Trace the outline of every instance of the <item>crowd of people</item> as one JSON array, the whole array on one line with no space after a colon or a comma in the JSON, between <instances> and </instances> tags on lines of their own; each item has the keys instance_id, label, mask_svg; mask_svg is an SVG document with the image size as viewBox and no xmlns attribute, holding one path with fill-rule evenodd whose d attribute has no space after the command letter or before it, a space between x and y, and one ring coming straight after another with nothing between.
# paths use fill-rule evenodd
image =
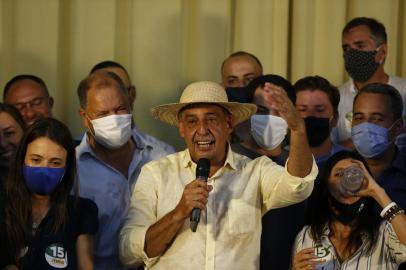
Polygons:
<instances>
[{"instance_id":1,"label":"crowd of people","mask_svg":"<svg viewBox=\"0 0 406 270\"><path fill-rule=\"evenodd\" d=\"M0 109L0 269L93 269L110 270L133 269L227 269L295 270L314 269L334 270L341 269L406 269L406 160L406 79L388 75L383 68L388 50L385 26L373 18L358 17L347 23L342 32L342 44L345 67L350 79L338 88L319 75L305 76L293 83L276 74L264 74L260 60L251 53L240 51L233 53L223 61L221 68L222 82L200 81L189 84L183 91L179 101L151 108L153 117L177 128L187 148L177 153L172 146L140 131L133 118L137 90L126 69L116 61L104 61L96 64L78 86L79 114L86 131L79 140L73 138L67 126L52 116L53 99L44 81L35 75L19 73L5 84ZM361 184L357 190L349 191L342 187L344 172L350 168L361 171Z\"/></svg>"}]
</instances>

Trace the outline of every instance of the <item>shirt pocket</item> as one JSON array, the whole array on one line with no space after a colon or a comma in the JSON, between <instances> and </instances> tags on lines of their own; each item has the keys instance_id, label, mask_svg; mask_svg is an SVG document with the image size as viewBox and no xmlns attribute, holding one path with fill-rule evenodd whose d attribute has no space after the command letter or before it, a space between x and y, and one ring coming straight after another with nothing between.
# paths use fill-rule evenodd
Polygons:
<instances>
[{"instance_id":1,"label":"shirt pocket","mask_svg":"<svg viewBox=\"0 0 406 270\"><path fill-rule=\"evenodd\" d=\"M242 200L231 200L229 205L228 218L228 227L230 235L236 235L243 236L252 233L255 229L255 207Z\"/></svg>"}]
</instances>

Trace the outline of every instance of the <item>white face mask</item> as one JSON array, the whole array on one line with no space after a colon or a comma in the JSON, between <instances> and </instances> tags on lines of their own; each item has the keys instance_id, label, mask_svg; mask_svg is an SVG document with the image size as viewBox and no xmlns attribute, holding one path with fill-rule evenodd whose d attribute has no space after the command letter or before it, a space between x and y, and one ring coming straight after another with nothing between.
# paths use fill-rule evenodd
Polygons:
<instances>
[{"instance_id":1,"label":"white face mask","mask_svg":"<svg viewBox=\"0 0 406 270\"><path fill-rule=\"evenodd\" d=\"M118 148L124 145L130 139L131 135L131 126L132 116L131 114L117 115L116 114L92 120L91 121L95 134L93 134L97 142L101 144L107 148L112 149Z\"/></svg>"},{"instance_id":2,"label":"white face mask","mask_svg":"<svg viewBox=\"0 0 406 270\"><path fill-rule=\"evenodd\" d=\"M274 149L281 144L287 134L287 130L288 126L286 122L283 118L277 116L271 115L253 115L251 118L251 134L257 144L262 148L270 151Z\"/></svg>"}]
</instances>

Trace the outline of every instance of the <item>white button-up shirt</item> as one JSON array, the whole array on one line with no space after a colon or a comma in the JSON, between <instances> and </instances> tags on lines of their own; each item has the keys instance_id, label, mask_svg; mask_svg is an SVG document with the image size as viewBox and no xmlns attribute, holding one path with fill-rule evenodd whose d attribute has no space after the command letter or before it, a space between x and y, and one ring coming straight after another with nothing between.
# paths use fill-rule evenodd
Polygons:
<instances>
[{"instance_id":1,"label":"white button-up shirt","mask_svg":"<svg viewBox=\"0 0 406 270\"><path fill-rule=\"evenodd\" d=\"M285 168L278 165L265 156L253 160L228 150L227 156L224 166L208 179L208 184L214 187L209 194L207 206L207 212L202 212L200 222L196 232L191 232L189 219L185 220L183 226L178 232L173 242L161 256L153 258L148 258L144 251L145 236L149 227L175 208L181 198L185 186L195 179L196 164L192 161L189 152L186 150L149 163L143 167L132 195L130 211L120 235L120 256L123 263L129 266L142 262L146 264L147 269L191 269L195 270L204 269L259 269L259 263L261 228L261 217L269 209L282 207L302 201L310 195L318 171L314 161L311 173L304 178L295 177L289 174Z\"/></svg>"},{"instance_id":2,"label":"white button-up shirt","mask_svg":"<svg viewBox=\"0 0 406 270\"><path fill-rule=\"evenodd\" d=\"M328 226L325 226L321 238L321 242L315 242L311 235L311 228L306 225L298 235L295 242L294 252L297 253L306 248L315 248L318 259L323 259L326 261L318 265L316 269L333 270L349 269L354 270L391 270L398 269L399 264L406 261L406 245L401 244L391 224L384 220L380 225L378 237L371 252L367 252L368 239L363 235L363 243L356 252L343 262L340 263L334 247L329 238L330 230Z\"/></svg>"}]
</instances>

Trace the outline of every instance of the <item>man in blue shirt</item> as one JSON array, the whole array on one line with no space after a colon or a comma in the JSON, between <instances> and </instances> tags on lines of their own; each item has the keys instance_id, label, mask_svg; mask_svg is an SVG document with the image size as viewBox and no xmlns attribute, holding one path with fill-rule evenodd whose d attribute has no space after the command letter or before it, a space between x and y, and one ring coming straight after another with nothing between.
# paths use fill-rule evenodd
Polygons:
<instances>
[{"instance_id":1,"label":"man in blue shirt","mask_svg":"<svg viewBox=\"0 0 406 270\"><path fill-rule=\"evenodd\" d=\"M403 102L400 94L394 87L387 84L375 83L366 86L359 91L354 100L351 136L356 149L366 160L373 175L376 179L380 186L382 186L391 198L402 208L406 208L406 157L398 149L394 142L397 136L401 133L404 126L402 115Z\"/></svg>"},{"instance_id":2,"label":"man in blue shirt","mask_svg":"<svg viewBox=\"0 0 406 270\"><path fill-rule=\"evenodd\" d=\"M401 95L398 90L389 84L375 83L364 86L354 98L351 134L352 141L356 149L366 160L371 171L377 182L400 207L406 209L406 157L404 153L399 150L395 143L396 137L401 134L404 127L402 116L403 101ZM401 263L399 270L406 270L406 265Z\"/></svg>"},{"instance_id":3,"label":"man in blue shirt","mask_svg":"<svg viewBox=\"0 0 406 270\"><path fill-rule=\"evenodd\" d=\"M141 167L147 162L174 152L172 147L148 135L143 134L133 127L132 114L129 93L119 76L112 72L103 70L99 70L91 74L80 83L78 89L80 108L79 112L83 123L87 131L80 144L76 149L77 155L80 195L95 201L99 209L99 230L95 240L95 269L124 269L118 260L118 234L127 214L132 190L138 177Z\"/></svg>"}]
</instances>

